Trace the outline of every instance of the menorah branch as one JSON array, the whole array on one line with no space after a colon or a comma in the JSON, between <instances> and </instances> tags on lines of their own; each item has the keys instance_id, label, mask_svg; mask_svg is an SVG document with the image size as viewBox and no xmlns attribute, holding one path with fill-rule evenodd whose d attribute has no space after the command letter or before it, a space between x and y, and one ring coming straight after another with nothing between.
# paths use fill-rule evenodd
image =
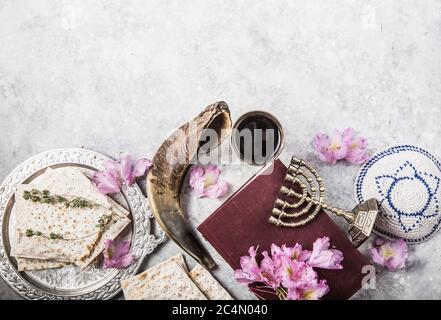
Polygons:
<instances>
[{"instance_id":1,"label":"menorah branch","mask_svg":"<svg viewBox=\"0 0 441 320\"><path fill-rule=\"evenodd\" d=\"M311 222L322 209L344 218L349 223L349 230L353 243L357 246L364 242L369 236L373 228L378 211L378 203L375 199L371 199L366 202L359 205L351 212L343 210L324 202L325 190L322 178L318 174L317 170L299 158L293 157L284 179L285 185L281 186L280 193L281 197L277 198L274 204L269 221L271 223L283 227L301 227Z\"/></svg>"}]
</instances>

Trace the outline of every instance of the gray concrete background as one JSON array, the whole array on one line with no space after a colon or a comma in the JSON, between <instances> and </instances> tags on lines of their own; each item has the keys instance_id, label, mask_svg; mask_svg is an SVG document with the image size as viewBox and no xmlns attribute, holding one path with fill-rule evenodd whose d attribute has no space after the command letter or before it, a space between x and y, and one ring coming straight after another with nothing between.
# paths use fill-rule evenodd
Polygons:
<instances>
[{"instance_id":1,"label":"gray concrete background","mask_svg":"<svg viewBox=\"0 0 441 320\"><path fill-rule=\"evenodd\" d=\"M206 105L224 99L230 106L234 120L244 112L258 108L272 112L280 119L286 131L288 141L281 158L287 161L293 153L311 161L319 168L328 187L330 201L343 207L354 207L353 184L358 167L343 164L329 166L318 163L312 153L311 138L316 131L353 126L368 138L371 150L375 151L388 145L403 142L421 145L441 157L441 125L441 2L433 0L417 1L412 0L232 1L197 0L117 1L42 1L0 0L0 180L18 164L41 151L61 147L85 147L116 157L122 152L151 156L169 132L201 111ZM412 248L406 270L395 273L380 272L376 290L362 290L355 298L377 299L422 298L441 299L441 239L439 234L426 243ZM221 200L194 199L186 189L183 202L194 227L221 204ZM236 298L251 298L250 294L232 279L232 270L213 252L221 267L214 274ZM223 167L223 176L232 186L231 192L249 178L256 168L237 164ZM170 240L145 261L145 268L179 252L178 248ZM17 299L17 295L0 280L0 299Z\"/></svg>"}]
</instances>

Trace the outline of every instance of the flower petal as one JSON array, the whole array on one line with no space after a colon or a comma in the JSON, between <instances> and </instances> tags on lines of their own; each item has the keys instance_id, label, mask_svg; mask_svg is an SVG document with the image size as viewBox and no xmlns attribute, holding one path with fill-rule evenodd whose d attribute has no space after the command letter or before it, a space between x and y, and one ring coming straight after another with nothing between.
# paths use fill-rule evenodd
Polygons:
<instances>
[{"instance_id":1,"label":"flower petal","mask_svg":"<svg viewBox=\"0 0 441 320\"><path fill-rule=\"evenodd\" d=\"M105 169L102 171L107 171L118 172L119 170L119 162L114 160L104 160L103 163L103 165Z\"/></svg>"},{"instance_id":2,"label":"flower petal","mask_svg":"<svg viewBox=\"0 0 441 320\"><path fill-rule=\"evenodd\" d=\"M348 149L345 159L349 162L355 164L361 164L369 160L369 156L366 151L367 145L367 140L363 137L357 137L354 128L347 128L342 134L342 139L347 143Z\"/></svg>"},{"instance_id":3,"label":"flower petal","mask_svg":"<svg viewBox=\"0 0 441 320\"><path fill-rule=\"evenodd\" d=\"M206 167L205 172L205 186L210 186L216 184L217 182L221 171L219 167L211 165L211 166Z\"/></svg>"},{"instance_id":4,"label":"flower petal","mask_svg":"<svg viewBox=\"0 0 441 320\"><path fill-rule=\"evenodd\" d=\"M103 194L107 194L116 193L120 192L121 184L118 177L116 173L111 171L107 171L103 172L96 172L91 176L92 181L96 186L98 191Z\"/></svg>"},{"instance_id":5,"label":"flower petal","mask_svg":"<svg viewBox=\"0 0 441 320\"><path fill-rule=\"evenodd\" d=\"M345 158L347 161L353 164L362 164L369 160L370 156L368 154L366 150L362 149L354 149L347 154Z\"/></svg>"},{"instance_id":6,"label":"flower petal","mask_svg":"<svg viewBox=\"0 0 441 320\"><path fill-rule=\"evenodd\" d=\"M256 282L261 280L261 269L258 264L256 260L256 254L257 254L256 250L253 246L249 248L248 253L249 255L241 257L240 262L241 269L235 270L234 276L236 280L242 283L249 283Z\"/></svg>"},{"instance_id":7,"label":"flower petal","mask_svg":"<svg viewBox=\"0 0 441 320\"><path fill-rule=\"evenodd\" d=\"M329 157L328 151L328 147L330 143L330 140L328 135L321 133L319 133L314 136L313 142L314 144L314 148L321 161L326 162L331 162L331 160Z\"/></svg>"},{"instance_id":8,"label":"flower petal","mask_svg":"<svg viewBox=\"0 0 441 320\"><path fill-rule=\"evenodd\" d=\"M331 136L321 133L316 134L313 139L314 143L314 148L321 161L333 164L340 160L344 159L353 164L361 164L365 162L370 158L366 150L367 146L367 141L365 138L356 136L356 131L352 128L347 128L342 132L335 130Z\"/></svg>"},{"instance_id":9,"label":"flower petal","mask_svg":"<svg viewBox=\"0 0 441 320\"><path fill-rule=\"evenodd\" d=\"M131 186L134 182L135 179L132 173L133 163L133 159L131 155L127 155L127 156L121 158L120 161L120 174L121 178L126 185Z\"/></svg>"},{"instance_id":10,"label":"flower petal","mask_svg":"<svg viewBox=\"0 0 441 320\"><path fill-rule=\"evenodd\" d=\"M213 199L219 198L224 196L228 191L228 184L224 181L220 180L219 177L221 171L217 166L211 165L204 169L200 167L193 167L190 173L190 177L189 182L190 186L194 189L197 198L203 197L207 197Z\"/></svg>"},{"instance_id":11,"label":"flower petal","mask_svg":"<svg viewBox=\"0 0 441 320\"><path fill-rule=\"evenodd\" d=\"M298 288L299 296L299 300L317 300L321 298L327 293L329 292L329 287L326 283L326 280L322 280L319 282L315 281L312 281L301 286L301 288Z\"/></svg>"},{"instance_id":12,"label":"flower petal","mask_svg":"<svg viewBox=\"0 0 441 320\"><path fill-rule=\"evenodd\" d=\"M278 264L269 256L267 251L262 252L263 258L260 265L262 282L275 289L275 288L279 287L282 280L282 278L280 274L278 268L279 270Z\"/></svg>"},{"instance_id":13,"label":"flower petal","mask_svg":"<svg viewBox=\"0 0 441 320\"><path fill-rule=\"evenodd\" d=\"M356 136L356 130L350 127L343 130L343 131L341 135L343 140L347 142L351 142Z\"/></svg>"},{"instance_id":14,"label":"flower petal","mask_svg":"<svg viewBox=\"0 0 441 320\"><path fill-rule=\"evenodd\" d=\"M384 267L390 271L396 271L405 267L405 264L408 258L408 250L407 243L402 239L398 239L394 241L388 241L381 239L376 239L374 242L374 247L370 249L372 260L377 264Z\"/></svg>"},{"instance_id":15,"label":"flower petal","mask_svg":"<svg viewBox=\"0 0 441 320\"><path fill-rule=\"evenodd\" d=\"M204 191L205 189L204 185L205 186L203 178L194 183L193 189L197 198L200 198L205 196Z\"/></svg>"},{"instance_id":16,"label":"flower petal","mask_svg":"<svg viewBox=\"0 0 441 320\"><path fill-rule=\"evenodd\" d=\"M115 264L115 267L118 268L126 268L130 266L133 263L134 259L133 255L130 253L124 255L119 258L117 264Z\"/></svg>"},{"instance_id":17,"label":"flower petal","mask_svg":"<svg viewBox=\"0 0 441 320\"><path fill-rule=\"evenodd\" d=\"M133 261L133 257L130 252L130 240L116 241L109 239L105 241L105 247L103 252L104 260L104 265L103 263L104 268L125 268L129 266Z\"/></svg>"},{"instance_id":18,"label":"flower petal","mask_svg":"<svg viewBox=\"0 0 441 320\"><path fill-rule=\"evenodd\" d=\"M192 188L194 188L194 186L197 182L201 180L203 181L204 171L202 167L193 166L190 172L190 178L189 183Z\"/></svg>"},{"instance_id":19,"label":"flower petal","mask_svg":"<svg viewBox=\"0 0 441 320\"><path fill-rule=\"evenodd\" d=\"M287 300L300 300L301 296L300 295L300 289L299 291L297 287L290 287L292 288L288 288L288 293L286 299Z\"/></svg>"},{"instance_id":20,"label":"flower petal","mask_svg":"<svg viewBox=\"0 0 441 320\"><path fill-rule=\"evenodd\" d=\"M143 176L146 172L152 165L152 161L146 158L142 158L138 160L135 165L132 172L132 176L136 178Z\"/></svg>"},{"instance_id":21,"label":"flower petal","mask_svg":"<svg viewBox=\"0 0 441 320\"><path fill-rule=\"evenodd\" d=\"M218 180L216 184L211 185L206 188L205 189L203 194L207 197L213 199L215 199L223 197L228 191L228 185L225 181L219 180Z\"/></svg>"},{"instance_id":22,"label":"flower petal","mask_svg":"<svg viewBox=\"0 0 441 320\"><path fill-rule=\"evenodd\" d=\"M259 278L255 278L251 275L240 269L234 271L234 278L240 283L245 284L249 284L255 282L259 280Z\"/></svg>"},{"instance_id":23,"label":"flower petal","mask_svg":"<svg viewBox=\"0 0 441 320\"><path fill-rule=\"evenodd\" d=\"M340 160L344 159L347 154L348 150L348 146L346 141L343 140L341 132L337 130L335 130L332 135L330 139L330 144L328 148L328 152L330 152L336 160Z\"/></svg>"},{"instance_id":24,"label":"flower petal","mask_svg":"<svg viewBox=\"0 0 441 320\"><path fill-rule=\"evenodd\" d=\"M341 251L333 249L329 249L330 243L328 237L323 237L316 240L313 245L313 250L309 259L308 264L314 267L326 269L341 269L343 268L341 264L343 260L343 255Z\"/></svg>"},{"instance_id":25,"label":"flower petal","mask_svg":"<svg viewBox=\"0 0 441 320\"><path fill-rule=\"evenodd\" d=\"M316 134L314 138L314 148L321 161L329 163L334 164L339 160L343 159L346 155L348 149L347 144L342 138L342 136L340 132L336 130L331 137L327 135L322 133Z\"/></svg>"},{"instance_id":26,"label":"flower petal","mask_svg":"<svg viewBox=\"0 0 441 320\"><path fill-rule=\"evenodd\" d=\"M370 251L372 259L375 263L381 266L385 266L385 260L383 256L381 255L380 254L377 248L371 248Z\"/></svg>"}]
</instances>

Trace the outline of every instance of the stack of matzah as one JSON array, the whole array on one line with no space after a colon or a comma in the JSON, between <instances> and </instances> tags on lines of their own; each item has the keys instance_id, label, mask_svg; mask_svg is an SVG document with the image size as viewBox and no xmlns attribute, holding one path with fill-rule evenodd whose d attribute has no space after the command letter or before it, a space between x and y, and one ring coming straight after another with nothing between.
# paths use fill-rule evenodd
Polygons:
<instances>
[{"instance_id":1,"label":"stack of matzah","mask_svg":"<svg viewBox=\"0 0 441 320\"><path fill-rule=\"evenodd\" d=\"M130 300L226 300L232 300L232 298L228 293L214 278L209 272L199 265L189 273L182 254L171 258L155 266L132 278L122 281L122 288L124 293L125 299Z\"/></svg>"},{"instance_id":2,"label":"stack of matzah","mask_svg":"<svg viewBox=\"0 0 441 320\"><path fill-rule=\"evenodd\" d=\"M48 168L43 175L30 184L20 185L16 192L14 209L15 221L10 254L16 258L19 271L43 269L61 267L67 264L73 264L83 268L89 265L104 249L104 242L108 239L115 239L130 222L127 211L108 197L98 193L88 178L78 168L68 168L52 169ZM67 207L62 203L44 203L25 200L24 191L34 190L46 190L51 194L71 199L79 197L93 203L93 207ZM104 228L99 226L99 220L104 216L111 217L110 223ZM39 233L29 237L29 230ZM51 234L59 235L60 238L50 238Z\"/></svg>"}]
</instances>

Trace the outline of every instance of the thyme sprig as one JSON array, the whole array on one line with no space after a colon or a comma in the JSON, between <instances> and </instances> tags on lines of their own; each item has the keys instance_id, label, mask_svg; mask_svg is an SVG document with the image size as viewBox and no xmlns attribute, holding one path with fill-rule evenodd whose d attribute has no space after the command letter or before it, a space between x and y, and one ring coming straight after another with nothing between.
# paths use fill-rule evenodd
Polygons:
<instances>
[{"instance_id":1,"label":"thyme sprig","mask_svg":"<svg viewBox=\"0 0 441 320\"><path fill-rule=\"evenodd\" d=\"M99 228L101 232L104 232L108 227L112 221L112 215L110 214L103 214L98 221L98 224L95 226Z\"/></svg>"},{"instance_id":2,"label":"thyme sprig","mask_svg":"<svg viewBox=\"0 0 441 320\"><path fill-rule=\"evenodd\" d=\"M32 189L29 191L23 191L23 197L25 200L29 200L36 203L55 204L59 203L63 204L68 208L92 208L98 206L98 205L84 198L80 197L76 197L70 200L63 196L59 195L51 195L49 191L45 190L41 191L36 189Z\"/></svg>"},{"instance_id":3,"label":"thyme sprig","mask_svg":"<svg viewBox=\"0 0 441 320\"><path fill-rule=\"evenodd\" d=\"M61 235L53 232L50 233L49 236L44 235L41 231L35 231L31 229L27 229L25 235L28 237L39 236L44 238L56 240L57 239L64 239Z\"/></svg>"}]
</instances>

